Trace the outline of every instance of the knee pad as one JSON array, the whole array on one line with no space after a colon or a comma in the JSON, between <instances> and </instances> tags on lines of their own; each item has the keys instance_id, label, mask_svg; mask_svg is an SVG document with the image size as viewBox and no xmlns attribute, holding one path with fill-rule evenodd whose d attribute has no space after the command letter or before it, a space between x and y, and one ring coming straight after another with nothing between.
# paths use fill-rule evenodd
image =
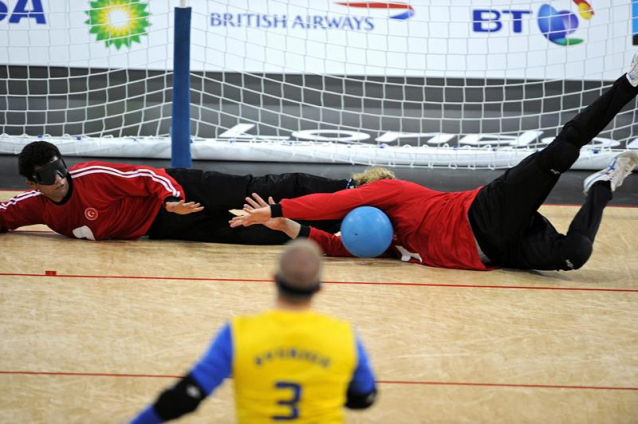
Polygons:
<instances>
[{"instance_id":1,"label":"knee pad","mask_svg":"<svg viewBox=\"0 0 638 424\"><path fill-rule=\"evenodd\" d=\"M540 157L541 157L540 164L543 170L557 175L569 170L578 158L581 149L577 146L557 138L539 153Z\"/></svg>"},{"instance_id":2,"label":"knee pad","mask_svg":"<svg viewBox=\"0 0 638 424\"><path fill-rule=\"evenodd\" d=\"M588 238L580 234L570 234L563 239L562 260L562 270L575 270L580 268L587 262L591 255L593 250L593 244Z\"/></svg>"}]
</instances>

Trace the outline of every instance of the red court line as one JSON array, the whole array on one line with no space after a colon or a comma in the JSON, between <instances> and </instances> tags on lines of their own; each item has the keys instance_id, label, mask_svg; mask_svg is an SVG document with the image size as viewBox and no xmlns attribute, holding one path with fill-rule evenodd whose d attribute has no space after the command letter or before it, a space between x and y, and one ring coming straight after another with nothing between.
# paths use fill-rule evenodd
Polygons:
<instances>
[{"instance_id":1,"label":"red court line","mask_svg":"<svg viewBox=\"0 0 638 424\"><path fill-rule=\"evenodd\" d=\"M449 386L462 386L485 387L521 388L561 389L599 390L613 390L634 391L638 391L638 387L625 387L603 386L592 386L570 385L556 385L534 384L517 384L495 383L454 382L415 381L376 381L380 384L416 385Z\"/></svg>"},{"instance_id":2,"label":"red court line","mask_svg":"<svg viewBox=\"0 0 638 424\"><path fill-rule=\"evenodd\" d=\"M48 233L55 234L55 231L49 230L17 230L11 232L18 233Z\"/></svg>"},{"instance_id":3,"label":"red court line","mask_svg":"<svg viewBox=\"0 0 638 424\"><path fill-rule=\"evenodd\" d=\"M323 284L344 285L370 285L393 286L430 287L455 288L501 289L538 290L573 291L616 292L638 293L638 289L595 288L575 287L526 286L520 286L506 285L502 286L496 285L456 284L430 283L373 282L353 281L324 281ZM0 276L15 277L37 277L60 278L106 279L160 280L179 281L241 282L252 283L272 283L271 279L224 278L184 277L148 276L97 275L87 275L59 274L55 271L46 271L45 274L7 273L0 273Z\"/></svg>"},{"instance_id":4,"label":"red court line","mask_svg":"<svg viewBox=\"0 0 638 424\"><path fill-rule=\"evenodd\" d=\"M534 384L518 384L496 383L464 382L448 382L426 381L392 381L378 380L377 384L413 385L436 386L494 387L505 388L529 388L552 389L600 390L638 391L638 387L593 386L575 385L556 385ZM175 379L183 377L178 375L146 374L118 373L98 373L66 372L49 372L27 371L19 371L0 371L0 374L7 375L59 376L98 377L131 378L160 378Z\"/></svg>"}]
</instances>

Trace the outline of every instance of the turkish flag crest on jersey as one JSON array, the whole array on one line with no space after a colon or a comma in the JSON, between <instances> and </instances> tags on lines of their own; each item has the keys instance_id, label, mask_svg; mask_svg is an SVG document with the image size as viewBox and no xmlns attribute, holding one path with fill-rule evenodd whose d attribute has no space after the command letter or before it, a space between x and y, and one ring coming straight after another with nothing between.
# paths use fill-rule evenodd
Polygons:
<instances>
[{"instance_id":1,"label":"turkish flag crest on jersey","mask_svg":"<svg viewBox=\"0 0 638 424\"><path fill-rule=\"evenodd\" d=\"M87 208L84 213L86 218L91 221L93 221L97 219L98 217L98 213L96 209L92 208Z\"/></svg>"}]
</instances>

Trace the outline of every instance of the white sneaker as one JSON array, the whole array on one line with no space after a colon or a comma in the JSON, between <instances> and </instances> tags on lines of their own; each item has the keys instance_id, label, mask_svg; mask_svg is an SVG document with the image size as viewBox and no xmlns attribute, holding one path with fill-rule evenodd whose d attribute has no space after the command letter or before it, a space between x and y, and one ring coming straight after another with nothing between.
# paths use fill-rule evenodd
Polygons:
<instances>
[{"instance_id":1,"label":"white sneaker","mask_svg":"<svg viewBox=\"0 0 638 424\"><path fill-rule=\"evenodd\" d=\"M608 167L591 175L584 180L584 192L586 196L593 184L599 181L610 181L612 191L621 186L624 180L632 171L638 163L638 152L632 151L627 151L616 156L612 161Z\"/></svg>"},{"instance_id":2,"label":"white sneaker","mask_svg":"<svg viewBox=\"0 0 638 424\"><path fill-rule=\"evenodd\" d=\"M636 52L631 63L629 71L627 73L627 78L628 80L632 86L637 87L638 85L638 52Z\"/></svg>"}]
</instances>

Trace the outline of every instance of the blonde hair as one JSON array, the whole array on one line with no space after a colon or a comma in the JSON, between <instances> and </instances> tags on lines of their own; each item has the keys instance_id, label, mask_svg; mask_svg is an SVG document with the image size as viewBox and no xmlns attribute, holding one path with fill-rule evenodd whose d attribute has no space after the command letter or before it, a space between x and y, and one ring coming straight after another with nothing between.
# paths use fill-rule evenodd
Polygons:
<instances>
[{"instance_id":1,"label":"blonde hair","mask_svg":"<svg viewBox=\"0 0 638 424\"><path fill-rule=\"evenodd\" d=\"M357 186L360 186L373 181L386 179L395 180L396 178L395 174L391 170L381 167L371 167L373 168L368 168L361 173L353 174L352 178L355 182Z\"/></svg>"}]
</instances>

